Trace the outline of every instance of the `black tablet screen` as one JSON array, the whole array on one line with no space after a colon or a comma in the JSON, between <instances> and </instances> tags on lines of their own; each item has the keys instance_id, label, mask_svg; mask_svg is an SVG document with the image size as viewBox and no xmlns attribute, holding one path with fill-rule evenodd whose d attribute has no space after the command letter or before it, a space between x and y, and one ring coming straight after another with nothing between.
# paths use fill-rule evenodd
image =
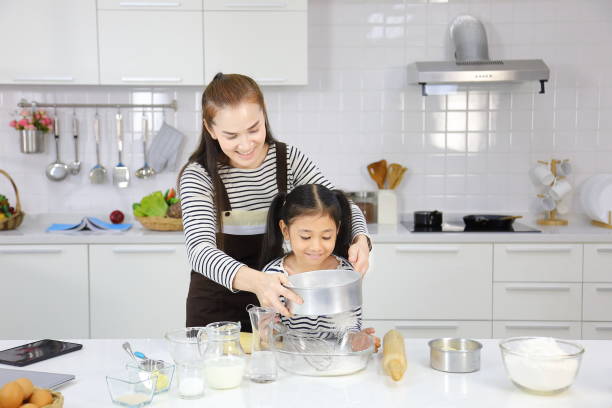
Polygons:
<instances>
[{"instance_id":1,"label":"black tablet screen","mask_svg":"<svg viewBox=\"0 0 612 408\"><path fill-rule=\"evenodd\" d=\"M23 366L81 349L81 344L65 342L56 340L46 339L30 343L6 350L0 351L0 363L18 366Z\"/></svg>"}]
</instances>

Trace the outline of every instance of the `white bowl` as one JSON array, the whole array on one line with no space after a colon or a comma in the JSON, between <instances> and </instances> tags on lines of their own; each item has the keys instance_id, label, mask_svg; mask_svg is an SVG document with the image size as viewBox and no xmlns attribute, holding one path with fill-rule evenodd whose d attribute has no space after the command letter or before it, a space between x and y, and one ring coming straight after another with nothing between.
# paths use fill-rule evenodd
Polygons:
<instances>
[{"instance_id":1,"label":"white bowl","mask_svg":"<svg viewBox=\"0 0 612 408\"><path fill-rule=\"evenodd\" d=\"M499 343L506 372L514 384L521 389L534 393L547 395L562 392L571 386L578 372L584 348L579 344L565 340L542 337L516 337L503 340Z\"/></svg>"}]
</instances>

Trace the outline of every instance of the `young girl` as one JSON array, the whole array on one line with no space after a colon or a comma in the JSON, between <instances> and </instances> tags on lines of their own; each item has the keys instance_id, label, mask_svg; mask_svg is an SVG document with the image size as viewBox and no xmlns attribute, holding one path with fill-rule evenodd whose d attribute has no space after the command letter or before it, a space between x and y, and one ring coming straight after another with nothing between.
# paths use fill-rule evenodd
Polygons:
<instances>
[{"instance_id":1,"label":"young girl","mask_svg":"<svg viewBox=\"0 0 612 408\"><path fill-rule=\"evenodd\" d=\"M251 331L246 305L259 303L263 306L270 306L288 317L289 313L279 299L280 295L299 303L301 298L285 287L286 277L261 273L258 264L268 208L276 193L292 191L296 186L308 183L318 183L333 189L333 186L308 157L294 147L277 141L272 136L262 92L254 80L243 75L218 73L202 93L202 131L200 143L179 175L180 194L187 253L192 268L190 285L187 297L187 326L201 326L218 321L240 321L244 330ZM366 224L363 215L355 205L351 205L352 226L348 258L358 272L365 273L368 267L369 247Z\"/></svg>"},{"instance_id":2,"label":"young girl","mask_svg":"<svg viewBox=\"0 0 612 408\"><path fill-rule=\"evenodd\" d=\"M263 271L270 274L281 274L287 276L317 270L354 269L347 259L351 238L351 207L345 195L339 190L331 190L319 184L305 184L297 187L289 193L280 193L274 199L268 212L267 227L262 250L262 259ZM360 307L339 316L305 316L281 317L281 322L290 329L314 333L320 330L344 330L359 333L362 329L362 312ZM289 243L290 251L286 251L283 247L285 242ZM365 334L374 334L374 329L365 329Z\"/></svg>"}]
</instances>

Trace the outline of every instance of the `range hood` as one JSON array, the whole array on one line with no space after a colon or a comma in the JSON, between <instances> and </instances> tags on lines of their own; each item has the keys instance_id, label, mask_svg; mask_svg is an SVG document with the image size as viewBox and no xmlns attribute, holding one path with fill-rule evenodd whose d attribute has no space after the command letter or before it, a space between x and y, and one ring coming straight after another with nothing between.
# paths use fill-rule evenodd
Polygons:
<instances>
[{"instance_id":1,"label":"range hood","mask_svg":"<svg viewBox=\"0 0 612 408\"><path fill-rule=\"evenodd\" d=\"M439 61L417 62L413 64L412 80L422 86L422 95L427 96L426 85L431 84L474 84L536 81L540 83L540 93L545 93L545 84L549 78L550 72L548 66L540 59L508 60L490 60L488 54L488 47L485 28L480 21L471 16L459 16L452 22L450 31L451 37L455 44L455 61Z\"/></svg>"}]
</instances>

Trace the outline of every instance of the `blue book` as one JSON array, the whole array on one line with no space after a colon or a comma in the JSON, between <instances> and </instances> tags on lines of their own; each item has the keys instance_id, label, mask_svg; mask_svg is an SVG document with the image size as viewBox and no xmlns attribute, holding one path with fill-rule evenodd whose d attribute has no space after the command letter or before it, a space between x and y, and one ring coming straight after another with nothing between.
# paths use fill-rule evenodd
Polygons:
<instances>
[{"instance_id":1,"label":"blue book","mask_svg":"<svg viewBox=\"0 0 612 408\"><path fill-rule=\"evenodd\" d=\"M109 231L126 231L130 229L132 225L128 223L114 224L105 222L95 217L84 217L79 224L53 224L47 228L46 232L61 232L92 231L96 232Z\"/></svg>"}]
</instances>

